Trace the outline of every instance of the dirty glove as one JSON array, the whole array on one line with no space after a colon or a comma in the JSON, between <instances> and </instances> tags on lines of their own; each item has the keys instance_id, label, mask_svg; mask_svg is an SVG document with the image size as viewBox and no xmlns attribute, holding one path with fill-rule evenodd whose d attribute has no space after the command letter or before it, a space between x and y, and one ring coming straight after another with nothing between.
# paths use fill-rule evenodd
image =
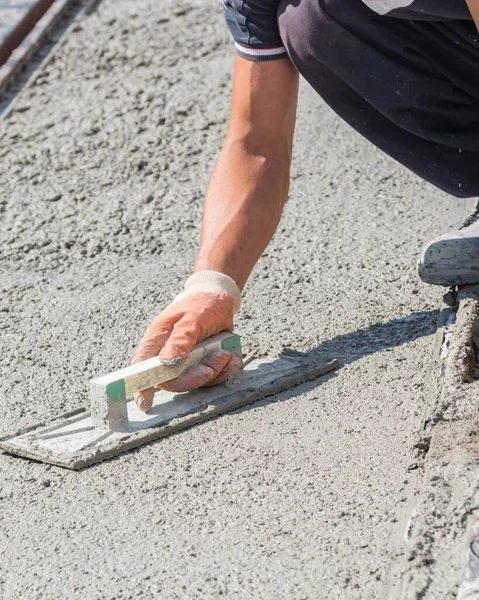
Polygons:
<instances>
[{"instance_id":1,"label":"dirty glove","mask_svg":"<svg viewBox=\"0 0 479 600\"><path fill-rule=\"evenodd\" d=\"M198 342L223 331L233 331L233 315L240 307L240 292L234 281L224 274L212 271L199 271L188 279L185 285L185 291L176 297L170 306L158 315L148 327L133 357L133 364L157 356L166 364L176 364L179 359L186 360L194 347ZM200 387L215 385L230 379L241 367L241 359L224 350L217 350L204 357L200 363L189 368L177 378L161 384L157 387L165 390L178 393L192 390ZM135 398L140 409L146 412L151 408L153 402L154 388L149 388L138 393Z\"/></svg>"}]
</instances>

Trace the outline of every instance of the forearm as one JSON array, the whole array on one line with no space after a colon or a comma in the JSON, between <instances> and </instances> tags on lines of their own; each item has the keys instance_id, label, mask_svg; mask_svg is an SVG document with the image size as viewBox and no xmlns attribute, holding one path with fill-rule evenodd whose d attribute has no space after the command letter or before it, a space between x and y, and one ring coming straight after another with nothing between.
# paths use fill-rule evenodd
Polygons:
<instances>
[{"instance_id":1,"label":"forearm","mask_svg":"<svg viewBox=\"0 0 479 600\"><path fill-rule=\"evenodd\" d=\"M298 74L287 58L256 63L237 57L235 63L231 117L228 135L213 172L206 195L201 241L195 271L216 271L230 277L242 289L253 267L271 238L279 222L288 191L298 85ZM179 359L186 360L197 342L220 332L232 329L234 314L240 303L239 293L232 281L221 275L202 274L188 279L182 294L150 324L134 356L134 363L158 355L163 362L176 364ZM241 366L241 360L225 350L218 355L214 353L167 386L170 391L183 391L206 385L213 385L229 379ZM141 392L136 400L142 410L147 411L152 407L154 390L150 388Z\"/></svg>"},{"instance_id":2,"label":"forearm","mask_svg":"<svg viewBox=\"0 0 479 600\"><path fill-rule=\"evenodd\" d=\"M272 237L280 219L289 188L289 174L296 114L296 107L298 88L298 74L287 58L269 63L252 63L237 57L235 63L231 119L227 137L213 172L206 195L200 249L194 271L207 270L219 271L231 277L242 290L254 266Z\"/></svg>"},{"instance_id":3,"label":"forearm","mask_svg":"<svg viewBox=\"0 0 479 600\"><path fill-rule=\"evenodd\" d=\"M210 270L222 272L231 277L242 290L254 266L272 237L279 222L288 191L289 179L290 156L286 153L282 155L263 155L249 151L247 140L229 136L218 159L206 194L201 241L195 270Z\"/></svg>"}]
</instances>

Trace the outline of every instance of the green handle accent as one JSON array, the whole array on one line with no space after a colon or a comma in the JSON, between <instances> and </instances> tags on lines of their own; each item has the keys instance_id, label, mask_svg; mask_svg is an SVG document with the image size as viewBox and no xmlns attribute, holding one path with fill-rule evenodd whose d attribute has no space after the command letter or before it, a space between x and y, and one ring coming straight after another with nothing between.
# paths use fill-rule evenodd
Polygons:
<instances>
[{"instance_id":1,"label":"green handle accent","mask_svg":"<svg viewBox=\"0 0 479 600\"><path fill-rule=\"evenodd\" d=\"M126 399L125 387L125 383L124 379L121 379L106 385L106 393L108 398L112 401L125 401Z\"/></svg>"},{"instance_id":2,"label":"green handle accent","mask_svg":"<svg viewBox=\"0 0 479 600\"><path fill-rule=\"evenodd\" d=\"M223 349L229 352L233 352L236 347L240 346L240 336L236 335L237 334L232 334L231 336L222 342L222 349Z\"/></svg>"}]
</instances>

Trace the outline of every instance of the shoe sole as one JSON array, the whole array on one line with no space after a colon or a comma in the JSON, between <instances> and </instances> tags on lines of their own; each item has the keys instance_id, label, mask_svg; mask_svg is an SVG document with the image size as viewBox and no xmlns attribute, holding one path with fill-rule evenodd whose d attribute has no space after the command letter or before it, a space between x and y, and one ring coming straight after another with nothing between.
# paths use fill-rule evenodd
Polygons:
<instances>
[{"instance_id":1,"label":"shoe sole","mask_svg":"<svg viewBox=\"0 0 479 600\"><path fill-rule=\"evenodd\" d=\"M429 266L419 261L418 266L418 273L419 277L424 283L448 287L453 286L459 286L479 284L479 268L475 269L454 270L454 276L451 276L451 267L446 265L439 265Z\"/></svg>"}]
</instances>

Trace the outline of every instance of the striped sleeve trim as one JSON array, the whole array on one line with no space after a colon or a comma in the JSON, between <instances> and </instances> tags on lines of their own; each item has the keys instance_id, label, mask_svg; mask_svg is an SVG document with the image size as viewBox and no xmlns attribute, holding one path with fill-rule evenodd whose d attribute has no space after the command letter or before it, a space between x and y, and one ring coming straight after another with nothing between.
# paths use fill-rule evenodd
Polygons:
<instances>
[{"instance_id":1,"label":"striped sleeve trim","mask_svg":"<svg viewBox=\"0 0 479 600\"><path fill-rule=\"evenodd\" d=\"M236 52L242 57L251 60L269 60L274 59L281 58L287 55L285 46L281 46L266 48L255 48L242 45L235 41Z\"/></svg>"}]
</instances>

